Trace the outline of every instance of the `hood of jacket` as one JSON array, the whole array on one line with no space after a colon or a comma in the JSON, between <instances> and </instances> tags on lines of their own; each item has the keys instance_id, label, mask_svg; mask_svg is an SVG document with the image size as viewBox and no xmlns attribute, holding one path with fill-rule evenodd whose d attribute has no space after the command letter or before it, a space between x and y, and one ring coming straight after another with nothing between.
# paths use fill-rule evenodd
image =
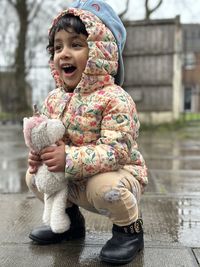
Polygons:
<instances>
[{"instance_id":1,"label":"hood of jacket","mask_svg":"<svg viewBox=\"0 0 200 267\"><path fill-rule=\"evenodd\" d=\"M59 19L66 14L72 14L75 16L79 16L85 26L88 33L87 41L89 49L89 53L87 63L81 79L74 92L89 93L105 86L109 85L114 84L114 75L116 75L118 67L118 49L116 41L112 33L102 22L97 16L88 11L72 8L70 8L64 11L63 11L54 19L51 27L56 24ZM55 70L53 61L50 61L50 66L52 73L54 79L57 87L62 87L62 83L56 70Z\"/></svg>"}]
</instances>

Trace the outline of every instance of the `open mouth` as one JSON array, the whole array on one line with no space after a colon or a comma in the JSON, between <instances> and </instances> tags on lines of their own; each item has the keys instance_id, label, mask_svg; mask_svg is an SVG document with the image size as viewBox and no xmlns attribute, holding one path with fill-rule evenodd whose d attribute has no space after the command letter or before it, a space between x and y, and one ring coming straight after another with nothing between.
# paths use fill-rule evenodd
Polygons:
<instances>
[{"instance_id":1,"label":"open mouth","mask_svg":"<svg viewBox=\"0 0 200 267\"><path fill-rule=\"evenodd\" d=\"M71 65L67 66L64 66L62 67L63 71L67 74L73 73L76 69L76 67Z\"/></svg>"}]
</instances>

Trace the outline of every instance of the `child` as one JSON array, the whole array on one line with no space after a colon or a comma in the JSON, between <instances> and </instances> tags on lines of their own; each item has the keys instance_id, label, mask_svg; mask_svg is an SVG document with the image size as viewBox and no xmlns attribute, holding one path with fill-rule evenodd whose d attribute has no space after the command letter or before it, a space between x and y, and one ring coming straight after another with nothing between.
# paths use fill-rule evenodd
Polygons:
<instances>
[{"instance_id":1,"label":"child","mask_svg":"<svg viewBox=\"0 0 200 267\"><path fill-rule=\"evenodd\" d=\"M139 125L135 104L130 96L120 87L123 82L123 68L122 51L125 43L126 31L121 21L109 5L102 0L80 0L73 3L71 7L64 11L55 19L49 32L49 40L48 49L50 53L50 63L57 88L50 93L45 102L43 113L51 118L60 118L66 127L65 143L61 140L56 147L46 147L39 156L32 151L29 154L29 169L26 176L27 186L42 200L42 196L34 186L33 178L42 160L51 172L63 171L69 182L69 187L66 212L71 220L70 230L61 234L53 233L49 227L45 226L34 229L29 237L40 244L49 244L71 239L85 237L85 224L84 219L77 206L109 217L113 224L112 233L112 238L105 244L100 253L100 260L115 264L122 264L130 262L143 247L143 238L142 221L139 217L138 207L141 195L147 182L146 167L142 156L137 148L136 139L138 135Z\"/></svg>"}]
</instances>

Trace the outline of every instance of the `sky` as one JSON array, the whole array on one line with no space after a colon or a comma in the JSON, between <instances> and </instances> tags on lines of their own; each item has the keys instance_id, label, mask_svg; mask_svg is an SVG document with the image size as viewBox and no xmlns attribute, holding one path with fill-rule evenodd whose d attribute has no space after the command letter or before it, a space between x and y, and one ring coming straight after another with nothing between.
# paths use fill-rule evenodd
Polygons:
<instances>
[{"instance_id":1,"label":"sky","mask_svg":"<svg viewBox=\"0 0 200 267\"><path fill-rule=\"evenodd\" d=\"M182 23L200 23L200 0L163 0L163 3L159 9L153 14L152 18L162 19L165 18L175 18L176 15L180 14ZM33 68L29 75L29 80L35 90L33 90L33 100L37 103L38 99L43 99L47 92L46 92L52 85L50 78L50 74L49 69L42 68L38 70ZM144 19L144 4L145 0L130 0L130 4L129 9L125 18L131 20L139 20ZM33 65L37 62L37 64L43 66L48 61L45 48L45 42L44 45L41 41L41 46L38 46L38 51L36 48L36 56L34 56ZM123 12L125 8L126 0L104 0L107 2L115 9L117 13ZM9 65L10 59L5 58L1 59L1 65ZM6 49L12 49L11 44L15 42L9 39L8 41L8 45L6 45ZM158 0L150 0L151 7L154 7L158 2ZM51 2L51 6L52 8L59 3L63 3L63 0L57 0L53 7ZM48 28L42 27L45 36ZM14 39L15 35L11 34ZM0 37L0 43L1 41L1 35ZM46 80L44 77L48 77ZM44 46L41 48L42 44ZM0 11L1 16L1 10Z\"/></svg>"},{"instance_id":2,"label":"sky","mask_svg":"<svg viewBox=\"0 0 200 267\"><path fill-rule=\"evenodd\" d=\"M152 15L152 18L158 19L169 18L173 18L177 15L180 15L180 18L182 23L200 23L200 0L163 0L163 2L159 9ZM131 20L139 20L144 18L144 0L130 0L129 6L129 10L126 15L125 18ZM106 0L113 8L114 9L119 13L123 11L125 7L126 0ZM150 0L150 7L154 7L158 2L158 0Z\"/></svg>"}]
</instances>

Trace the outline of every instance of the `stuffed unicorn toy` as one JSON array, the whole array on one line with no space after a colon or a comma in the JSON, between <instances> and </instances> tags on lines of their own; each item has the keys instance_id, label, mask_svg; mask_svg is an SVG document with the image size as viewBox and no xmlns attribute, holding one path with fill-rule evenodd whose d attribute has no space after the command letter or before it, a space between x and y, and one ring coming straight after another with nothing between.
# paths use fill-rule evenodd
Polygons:
<instances>
[{"instance_id":1,"label":"stuffed unicorn toy","mask_svg":"<svg viewBox=\"0 0 200 267\"><path fill-rule=\"evenodd\" d=\"M43 221L45 224L50 226L52 231L56 233L62 233L68 230L70 226L70 220L68 216L65 211L66 207L67 193L67 181L65 178L64 172L52 172L48 171L47 166L44 164L39 167L37 172L35 175L35 183L37 187L38 191L44 193L44 204ZM23 119L23 130L25 142L27 146L30 149L38 153L44 148L52 145L56 145L56 141L62 139L65 132L65 128L63 124L60 120L56 119L49 119L45 116L40 114L38 110L36 105L34 105L34 113L32 117L26 118Z\"/></svg>"}]
</instances>

